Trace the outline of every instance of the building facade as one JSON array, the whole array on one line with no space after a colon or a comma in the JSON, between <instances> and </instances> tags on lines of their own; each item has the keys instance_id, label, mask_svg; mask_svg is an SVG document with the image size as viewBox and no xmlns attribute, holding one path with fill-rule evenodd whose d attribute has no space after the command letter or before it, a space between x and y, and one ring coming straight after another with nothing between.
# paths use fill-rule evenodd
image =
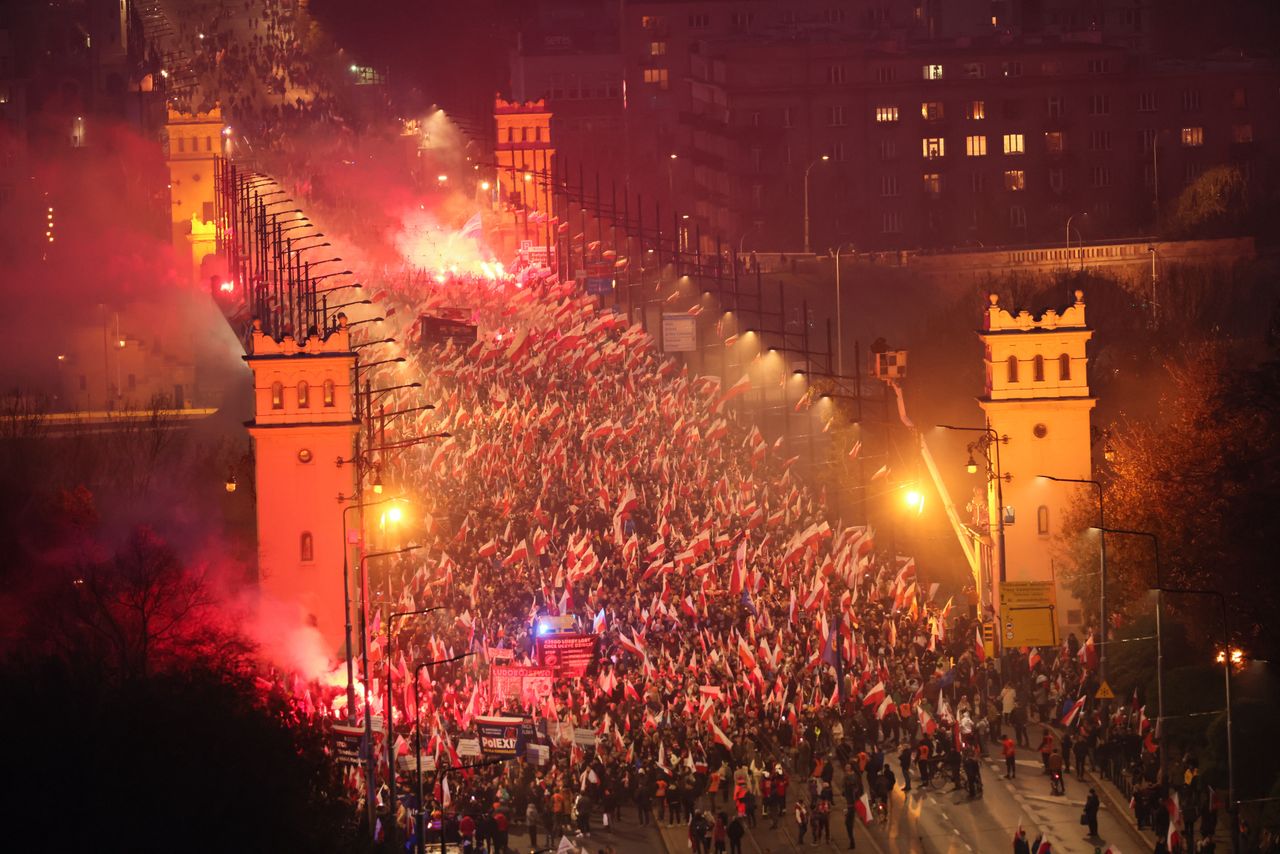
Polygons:
<instances>
[{"instance_id":1,"label":"building facade","mask_svg":"<svg viewBox=\"0 0 1280 854\"><path fill-rule=\"evenodd\" d=\"M1089 480L1092 476L1091 412L1096 402L1089 389L1087 343L1093 335L1086 321L1083 291L1076 290L1074 303L1060 311L1050 309L1037 318L1025 310L1013 312L999 305L997 296L991 295L979 336L984 348L986 387L979 401L998 446L1000 467L989 480L989 518L1002 519L1003 573L994 572L989 602L999 603L1001 582L1056 581L1058 626L1074 632L1098 622L1085 614L1062 582L1053 561L1053 540L1060 532L1065 510L1076 496L1072 484L1057 484L1041 476Z\"/></svg>"},{"instance_id":2,"label":"building facade","mask_svg":"<svg viewBox=\"0 0 1280 854\"><path fill-rule=\"evenodd\" d=\"M326 336L297 340L287 334L279 341L263 332L261 321L255 321L246 360L254 375L254 419L246 425L254 444L257 509L259 594L269 606L263 613L280 613L279 608L296 608L298 624L314 626L323 636L328 651L339 650L345 641L343 505L339 497L354 495L354 466L348 464L357 430L352 384L356 354L352 352L345 317L339 314L339 325Z\"/></svg>"}]
</instances>

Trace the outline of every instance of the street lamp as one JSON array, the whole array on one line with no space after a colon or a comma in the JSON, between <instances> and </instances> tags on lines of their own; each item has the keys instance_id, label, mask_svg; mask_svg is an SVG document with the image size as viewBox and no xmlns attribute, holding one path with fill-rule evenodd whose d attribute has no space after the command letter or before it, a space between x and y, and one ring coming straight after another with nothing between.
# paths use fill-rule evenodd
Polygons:
<instances>
[{"instance_id":1,"label":"street lamp","mask_svg":"<svg viewBox=\"0 0 1280 854\"><path fill-rule=\"evenodd\" d=\"M1078 214L1082 219L1088 217L1087 211L1086 213L1073 214L1068 217L1066 224L1066 246L1067 262L1066 266L1069 272L1070 266L1070 254L1071 222ZM1080 238L1079 242L1080 256L1080 270L1084 271L1084 255L1083 238L1078 228L1076 233Z\"/></svg>"},{"instance_id":2,"label":"street lamp","mask_svg":"<svg viewBox=\"0 0 1280 854\"><path fill-rule=\"evenodd\" d=\"M1152 542L1156 579L1156 591L1157 595L1156 610L1157 672L1157 699L1158 703L1157 722L1158 730L1163 728L1164 708L1163 683L1162 601L1163 579L1158 536L1151 532L1095 526L1098 532L1149 538ZM1160 764L1162 771L1165 767L1166 755L1165 745L1160 743Z\"/></svg>"},{"instance_id":3,"label":"street lamp","mask_svg":"<svg viewBox=\"0 0 1280 854\"><path fill-rule=\"evenodd\" d=\"M676 208L674 198L674 175L673 173L674 163L678 158L677 153L671 153L668 160L667 167L669 182L669 203L674 214Z\"/></svg>"},{"instance_id":4,"label":"street lamp","mask_svg":"<svg viewBox=\"0 0 1280 854\"><path fill-rule=\"evenodd\" d=\"M359 582L361 590L361 618L362 674L364 702L365 738L372 754L373 737L372 720L369 701L370 682L368 654L368 586L367 563L370 559L403 554L422 548L418 545L411 545L398 549L366 554L361 558L359 568ZM367 815L371 834L376 826L376 817L374 804L376 788L375 767L370 754L366 769L366 791ZM388 738L391 730L390 710L388 708L384 725Z\"/></svg>"},{"instance_id":5,"label":"street lamp","mask_svg":"<svg viewBox=\"0 0 1280 854\"><path fill-rule=\"evenodd\" d=\"M830 159L829 155L824 154L810 163L807 167L804 173L804 186L803 203L804 207L803 228L803 235L804 253L808 255L811 251L810 240L809 186L809 177L811 169L820 162L825 162Z\"/></svg>"},{"instance_id":6,"label":"street lamp","mask_svg":"<svg viewBox=\"0 0 1280 854\"><path fill-rule=\"evenodd\" d=\"M394 820L396 797L396 773L394 747L391 735L393 731L393 709L391 647L392 649L392 630L395 619L402 617L419 616L442 610L444 606L436 606L428 608L408 611L393 612L388 615L386 633L386 644L384 656L386 660L386 703L385 707L387 726L386 749L389 772L389 803L393 818L390 824L389 835L393 837L399 828Z\"/></svg>"},{"instance_id":7,"label":"street lamp","mask_svg":"<svg viewBox=\"0 0 1280 854\"><path fill-rule=\"evenodd\" d=\"M286 251L290 252L299 253L325 247L332 246L328 241L304 246L294 246L291 239L286 239L288 246Z\"/></svg>"},{"instance_id":8,"label":"street lamp","mask_svg":"<svg viewBox=\"0 0 1280 854\"><path fill-rule=\"evenodd\" d=\"M834 256L835 262L836 310L837 352L838 373L844 374L843 347L843 322L841 295L841 252L846 247L853 248L849 243L837 245ZM807 241L807 226L806 228L806 243Z\"/></svg>"},{"instance_id":9,"label":"street lamp","mask_svg":"<svg viewBox=\"0 0 1280 854\"><path fill-rule=\"evenodd\" d=\"M1240 651L1231 649L1231 644L1228 617L1225 596L1221 591L1208 589L1178 588L1156 588L1165 592L1190 595L1200 595L1216 597L1219 601L1222 616L1224 649L1226 653L1220 655L1219 659L1223 665L1226 711L1226 726L1228 781L1228 811L1232 821L1232 852L1239 852L1239 824L1236 814L1236 807L1234 783L1233 732L1231 680L1231 668L1238 660L1236 656ZM1163 768L1164 747L1163 742L1160 746Z\"/></svg>"},{"instance_id":10,"label":"street lamp","mask_svg":"<svg viewBox=\"0 0 1280 854\"><path fill-rule=\"evenodd\" d=\"M938 424L943 429L965 432L976 432L984 434L983 438L969 448L969 456L966 463L966 470L970 473L976 473L977 465L972 454L975 448L982 452L988 465L988 484L993 474L996 485L995 495L996 503L996 529L998 542L993 544L998 564L996 577L1001 585L1006 581L1006 561L1004 527L1004 511L1002 485L1006 480L1011 480L1012 476L1001 472L1000 445L1008 443L1009 437L999 435L996 430L990 427L970 427L942 424ZM995 445L994 468L990 455L990 447ZM988 603L994 610L998 610L998 602ZM988 504L990 517L990 487L988 486ZM988 519L988 530L990 530L990 519Z\"/></svg>"},{"instance_id":11,"label":"street lamp","mask_svg":"<svg viewBox=\"0 0 1280 854\"><path fill-rule=\"evenodd\" d=\"M1042 474L1038 476L1054 482L1092 485L1097 490L1098 506L1098 525L1100 544L1100 633L1101 651L1099 659L1099 674L1101 681L1106 682L1107 672L1108 631L1107 592L1107 569L1106 564L1104 498L1102 485L1099 481L1091 479L1058 477Z\"/></svg>"},{"instance_id":12,"label":"street lamp","mask_svg":"<svg viewBox=\"0 0 1280 854\"><path fill-rule=\"evenodd\" d=\"M419 663L415 668L414 675L415 729L416 766L419 824L417 850L421 854L425 851L426 812L423 790L423 780L421 760L422 751L421 747L420 700L420 672L435 666L455 662L474 655L474 652L466 652L449 658ZM443 848L444 838L443 817L442 815L441 838Z\"/></svg>"},{"instance_id":13,"label":"street lamp","mask_svg":"<svg viewBox=\"0 0 1280 854\"><path fill-rule=\"evenodd\" d=\"M366 342L354 345L350 348L354 351L368 347L383 344L396 343L396 337L387 337L379 340Z\"/></svg>"}]
</instances>

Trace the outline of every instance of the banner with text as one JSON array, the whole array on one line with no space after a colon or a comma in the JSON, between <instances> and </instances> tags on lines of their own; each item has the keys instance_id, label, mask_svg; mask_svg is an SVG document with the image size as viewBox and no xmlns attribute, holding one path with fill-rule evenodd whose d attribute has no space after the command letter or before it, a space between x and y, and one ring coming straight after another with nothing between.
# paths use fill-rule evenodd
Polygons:
<instances>
[{"instance_id":1,"label":"banner with text","mask_svg":"<svg viewBox=\"0 0 1280 854\"><path fill-rule=\"evenodd\" d=\"M550 695L556 673L554 669L549 667L495 665L490 668L491 682L491 693L495 702L502 703L509 699L518 700L524 707L532 707L537 705L546 697Z\"/></svg>"},{"instance_id":2,"label":"banner with text","mask_svg":"<svg viewBox=\"0 0 1280 854\"><path fill-rule=\"evenodd\" d=\"M532 739L533 733L532 723L524 717L495 716L475 717L475 725L478 733L482 754L486 756L514 757L524 755L526 742Z\"/></svg>"},{"instance_id":3,"label":"banner with text","mask_svg":"<svg viewBox=\"0 0 1280 854\"><path fill-rule=\"evenodd\" d=\"M594 662L597 650L598 638L593 634L563 634L536 638L538 660L543 666L555 669L558 676L576 677L585 675L588 669Z\"/></svg>"}]
</instances>

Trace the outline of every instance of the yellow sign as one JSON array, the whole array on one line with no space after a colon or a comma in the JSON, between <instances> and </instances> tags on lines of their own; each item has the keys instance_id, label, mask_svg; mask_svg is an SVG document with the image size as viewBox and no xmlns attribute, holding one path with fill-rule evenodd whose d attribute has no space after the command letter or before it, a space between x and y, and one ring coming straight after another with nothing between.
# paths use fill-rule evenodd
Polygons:
<instances>
[{"instance_id":1,"label":"yellow sign","mask_svg":"<svg viewBox=\"0 0 1280 854\"><path fill-rule=\"evenodd\" d=\"M1006 582L1000 585L1000 634L1003 648L1042 646L1057 646L1056 590L1053 581L1028 581L1024 582Z\"/></svg>"},{"instance_id":2,"label":"yellow sign","mask_svg":"<svg viewBox=\"0 0 1280 854\"><path fill-rule=\"evenodd\" d=\"M994 621L983 621L982 626L982 639L985 654L987 658L993 658L996 654L995 631L995 625Z\"/></svg>"},{"instance_id":3,"label":"yellow sign","mask_svg":"<svg viewBox=\"0 0 1280 854\"><path fill-rule=\"evenodd\" d=\"M1107 682L1103 681L1100 686L1095 695L1095 699L1114 699L1115 697Z\"/></svg>"}]
</instances>

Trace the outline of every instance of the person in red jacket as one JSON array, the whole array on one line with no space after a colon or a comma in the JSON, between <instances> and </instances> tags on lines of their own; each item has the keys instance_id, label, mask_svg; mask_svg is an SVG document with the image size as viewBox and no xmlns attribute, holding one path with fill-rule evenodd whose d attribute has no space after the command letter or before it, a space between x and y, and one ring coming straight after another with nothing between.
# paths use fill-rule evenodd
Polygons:
<instances>
[{"instance_id":1,"label":"person in red jacket","mask_svg":"<svg viewBox=\"0 0 1280 854\"><path fill-rule=\"evenodd\" d=\"M1003 755L1005 760L1006 768L1006 779L1016 778L1016 745L1013 739L1006 733L1001 742Z\"/></svg>"},{"instance_id":2,"label":"person in red jacket","mask_svg":"<svg viewBox=\"0 0 1280 854\"><path fill-rule=\"evenodd\" d=\"M473 850L476 825L473 819L470 815L464 814L459 821L458 825L459 833L463 850L467 852Z\"/></svg>"}]
</instances>

